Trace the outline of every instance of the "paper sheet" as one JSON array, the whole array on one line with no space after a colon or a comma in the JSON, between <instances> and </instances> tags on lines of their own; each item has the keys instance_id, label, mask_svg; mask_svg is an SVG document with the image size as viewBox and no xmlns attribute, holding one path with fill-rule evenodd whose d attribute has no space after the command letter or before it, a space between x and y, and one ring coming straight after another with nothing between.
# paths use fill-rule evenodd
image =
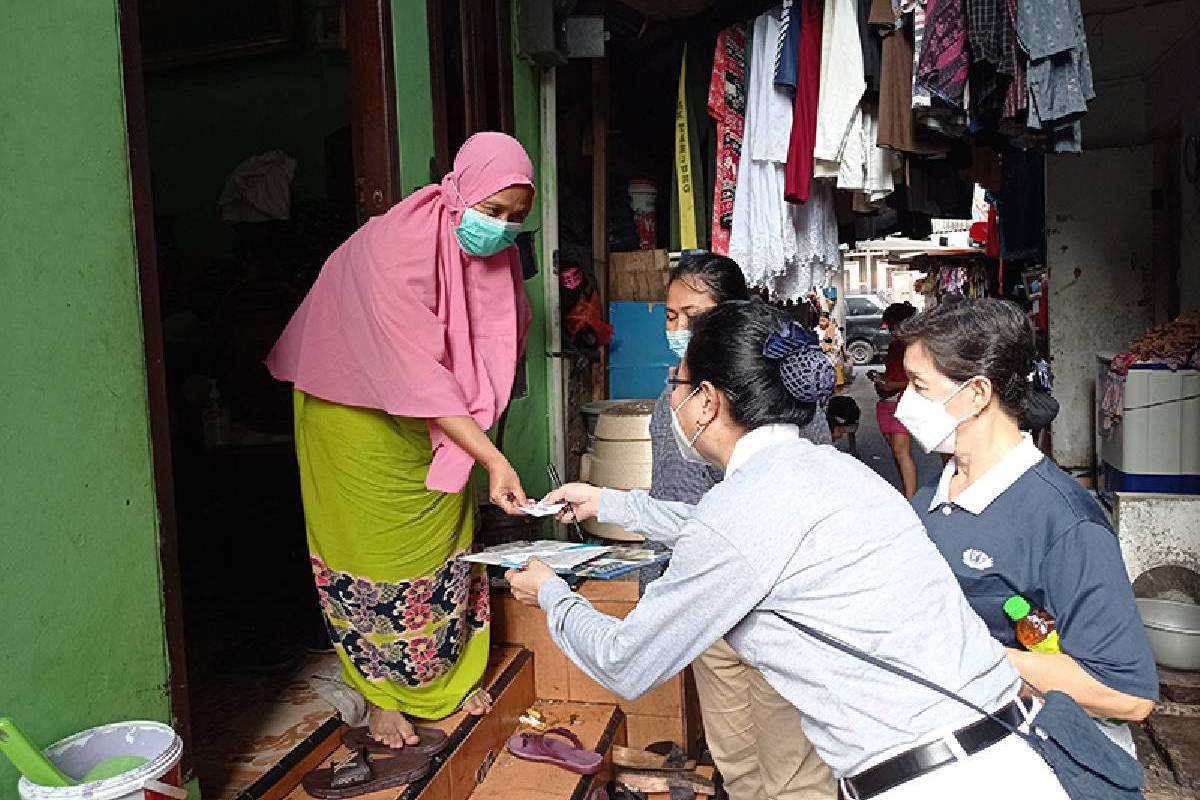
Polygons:
<instances>
[{"instance_id":1,"label":"paper sheet","mask_svg":"<svg viewBox=\"0 0 1200 800\"><path fill-rule=\"evenodd\" d=\"M521 512L534 517L545 517L557 515L562 509L566 507L566 503L552 504L545 504L538 502L531 505L518 508Z\"/></svg>"},{"instance_id":2,"label":"paper sheet","mask_svg":"<svg viewBox=\"0 0 1200 800\"><path fill-rule=\"evenodd\" d=\"M538 558L557 571L569 572L581 565L610 551L612 548L608 546L581 544L552 540L530 542L518 542L503 544L488 548L481 552L460 557L460 560L510 568L520 568L531 558Z\"/></svg>"}]
</instances>

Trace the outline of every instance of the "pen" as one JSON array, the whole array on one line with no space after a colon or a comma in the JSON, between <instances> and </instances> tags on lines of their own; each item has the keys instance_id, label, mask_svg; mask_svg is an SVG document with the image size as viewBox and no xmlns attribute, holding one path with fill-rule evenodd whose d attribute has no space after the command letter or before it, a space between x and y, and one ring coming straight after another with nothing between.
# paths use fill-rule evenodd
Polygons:
<instances>
[{"instance_id":1,"label":"pen","mask_svg":"<svg viewBox=\"0 0 1200 800\"><path fill-rule=\"evenodd\" d=\"M570 509L573 527L577 537L581 542L585 541L575 511L574 505L568 501L565 505ZM556 467L551 463L547 468L554 490L562 488L562 482Z\"/></svg>"}]
</instances>

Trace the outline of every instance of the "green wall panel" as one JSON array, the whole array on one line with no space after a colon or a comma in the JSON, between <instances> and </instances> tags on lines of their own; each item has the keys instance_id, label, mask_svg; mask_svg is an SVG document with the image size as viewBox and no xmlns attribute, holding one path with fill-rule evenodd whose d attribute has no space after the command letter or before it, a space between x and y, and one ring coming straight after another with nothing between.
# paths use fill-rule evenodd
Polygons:
<instances>
[{"instance_id":1,"label":"green wall panel","mask_svg":"<svg viewBox=\"0 0 1200 800\"><path fill-rule=\"evenodd\" d=\"M15 716L37 743L46 743L95 724L130 718L169 718L155 501L153 488L116 9L114 0L64 0L48 3L2 0L0 7L0 285L0 551L0 712ZM0 797L15 797L15 773L0 758Z\"/></svg>"},{"instance_id":2,"label":"green wall panel","mask_svg":"<svg viewBox=\"0 0 1200 800\"><path fill-rule=\"evenodd\" d=\"M432 181L430 162L434 155L432 100L430 77L430 63L426 0L392 0L393 54L395 75L397 126L400 148L401 187L406 195Z\"/></svg>"},{"instance_id":3,"label":"green wall panel","mask_svg":"<svg viewBox=\"0 0 1200 800\"><path fill-rule=\"evenodd\" d=\"M526 350L528 395L511 403L508 416L504 442L506 454L522 478L523 487L530 496L540 497L550 490L546 467L551 462L549 444L549 398L546 390L548 365L545 332L545 300L543 288L543 278L541 274L525 283L533 314ZM516 135L530 155L537 171L539 189L546 179L541 165L540 112L540 82L538 69L517 58L514 36L513 53L513 79ZM541 191L529 218L530 226L537 229L536 242L542 271L551 268L542 249L541 222Z\"/></svg>"}]
</instances>

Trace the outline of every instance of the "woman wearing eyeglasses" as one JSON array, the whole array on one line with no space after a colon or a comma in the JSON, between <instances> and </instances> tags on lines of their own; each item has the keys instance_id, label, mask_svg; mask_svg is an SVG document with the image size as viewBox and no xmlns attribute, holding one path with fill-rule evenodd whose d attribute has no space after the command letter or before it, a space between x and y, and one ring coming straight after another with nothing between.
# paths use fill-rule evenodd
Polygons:
<instances>
[{"instance_id":1,"label":"woman wearing eyeglasses","mask_svg":"<svg viewBox=\"0 0 1200 800\"><path fill-rule=\"evenodd\" d=\"M766 800L770 798L832 798L836 792L830 771L800 731L797 710L770 687L759 672L749 665L720 637L692 663L705 729L705 738L731 800ZM691 320L723 302L750 300L742 270L732 259L706 252L688 251L670 273L666 306L666 340L677 358L684 358L691 335ZM653 460L650 497L665 501L696 503L724 477L721 468L698 458L689 458L677 447L672 428L672 385L668 385L655 405L650 423ZM800 434L818 445L832 441L824 413L817 413ZM647 543L650 547L666 549L651 539Z\"/></svg>"},{"instance_id":2,"label":"woman wearing eyeglasses","mask_svg":"<svg viewBox=\"0 0 1200 800\"><path fill-rule=\"evenodd\" d=\"M1041 756L1003 726L939 694L796 630L777 614L811 627L957 694L1012 724L1023 722L1017 671L965 599L950 569L930 541L910 505L880 477L852 456L807 442L798 431L816 412L815 393L830 362L805 329L763 303L724 303L692 321L692 338L672 385L672 427L681 453L722 467L726 476L695 505L657 501L642 491L617 492L574 483L545 499L575 503L577 513L644 533L673 547L671 566L623 621L600 613L539 561L508 575L517 599L543 609L554 642L593 679L624 697L638 697L683 668L721 637L800 713L802 729L850 797L901 800L949 797L1001 800L1019 796L1061 800L1067 796Z\"/></svg>"}]
</instances>

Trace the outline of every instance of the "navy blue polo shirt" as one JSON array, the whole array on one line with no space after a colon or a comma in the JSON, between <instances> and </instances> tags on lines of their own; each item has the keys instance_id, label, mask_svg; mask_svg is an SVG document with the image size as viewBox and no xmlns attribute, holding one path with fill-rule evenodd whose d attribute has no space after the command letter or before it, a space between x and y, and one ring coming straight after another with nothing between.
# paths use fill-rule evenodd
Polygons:
<instances>
[{"instance_id":1,"label":"navy blue polo shirt","mask_svg":"<svg viewBox=\"0 0 1200 800\"><path fill-rule=\"evenodd\" d=\"M938 482L921 487L912 501L929 534L953 570L968 601L996 639L1008 647L1018 647L1012 624L1001 608L1008 597L1018 593L1056 617L1062 650L1074 658L1085 671L1113 690L1148 699L1158 699L1157 672L1115 535L1098 503L1077 482L1044 457L1029 437L952 501L946 499L955 464L951 460Z\"/></svg>"}]
</instances>

